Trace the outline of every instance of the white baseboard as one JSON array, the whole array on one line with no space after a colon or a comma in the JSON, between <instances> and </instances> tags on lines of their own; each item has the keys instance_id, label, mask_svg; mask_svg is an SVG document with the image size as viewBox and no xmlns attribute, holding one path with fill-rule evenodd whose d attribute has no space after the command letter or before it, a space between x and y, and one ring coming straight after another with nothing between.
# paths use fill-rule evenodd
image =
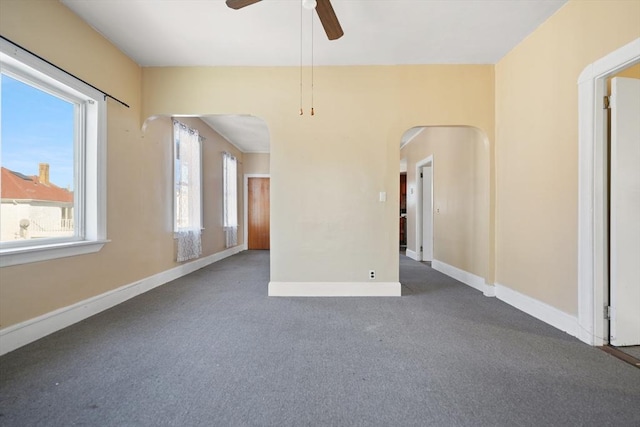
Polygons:
<instances>
[{"instance_id":1,"label":"white baseboard","mask_svg":"<svg viewBox=\"0 0 640 427\"><path fill-rule=\"evenodd\" d=\"M401 296L401 284L398 282L269 282L268 295L276 297L325 297L376 296L380 297Z\"/></svg>"},{"instance_id":2,"label":"white baseboard","mask_svg":"<svg viewBox=\"0 0 640 427\"><path fill-rule=\"evenodd\" d=\"M28 320L0 330L0 356L103 311L150 290L193 272L206 266L240 252L244 250L242 246L236 246L206 257L195 260L107 292Z\"/></svg>"},{"instance_id":3,"label":"white baseboard","mask_svg":"<svg viewBox=\"0 0 640 427\"><path fill-rule=\"evenodd\" d=\"M419 254L419 253L409 249L406 249L406 256L412 259L417 261L421 261Z\"/></svg>"},{"instance_id":4,"label":"white baseboard","mask_svg":"<svg viewBox=\"0 0 640 427\"><path fill-rule=\"evenodd\" d=\"M495 287L485 283L484 278L458 268L433 258L431 266L432 268L457 280L483 293L486 297L491 297L495 296Z\"/></svg>"},{"instance_id":5,"label":"white baseboard","mask_svg":"<svg viewBox=\"0 0 640 427\"><path fill-rule=\"evenodd\" d=\"M484 296L489 297L495 297L496 295L496 288L494 285L486 284L485 282L484 286L483 291Z\"/></svg>"},{"instance_id":6,"label":"white baseboard","mask_svg":"<svg viewBox=\"0 0 640 427\"><path fill-rule=\"evenodd\" d=\"M574 337L578 337L579 330L577 317L573 316L543 302L502 285L496 283L495 287L496 291L496 297L502 301L552 326L565 332Z\"/></svg>"},{"instance_id":7,"label":"white baseboard","mask_svg":"<svg viewBox=\"0 0 640 427\"><path fill-rule=\"evenodd\" d=\"M577 329L578 327L578 333L577 338L583 342L591 346L603 346L608 344L608 341L601 338L595 337L588 331L581 326L578 321Z\"/></svg>"}]
</instances>

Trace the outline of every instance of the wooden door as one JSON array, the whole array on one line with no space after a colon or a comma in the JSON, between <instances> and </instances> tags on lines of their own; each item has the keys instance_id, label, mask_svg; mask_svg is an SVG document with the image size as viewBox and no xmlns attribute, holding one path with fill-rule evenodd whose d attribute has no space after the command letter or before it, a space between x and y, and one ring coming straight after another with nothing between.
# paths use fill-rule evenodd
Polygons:
<instances>
[{"instance_id":1,"label":"wooden door","mask_svg":"<svg viewBox=\"0 0 640 427\"><path fill-rule=\"evenodd\" d=\"M270 249L270 178L248 178L248 249Z\"/></svg>"}]
</instances>

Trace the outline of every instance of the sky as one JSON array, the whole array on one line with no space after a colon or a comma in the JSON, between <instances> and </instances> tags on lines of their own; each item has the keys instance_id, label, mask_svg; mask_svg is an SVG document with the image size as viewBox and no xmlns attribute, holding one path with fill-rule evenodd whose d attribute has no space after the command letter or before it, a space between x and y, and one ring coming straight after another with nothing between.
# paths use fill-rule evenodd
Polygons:
<instances>
[{"instance_id":1,"label":"sky","mask_svg":"<svg viewBox=\"0 0 640 427\"><path fill-rule=\"evenodd\" d=\"M0 162L3 167L27 175L38 175L39 163L50 163L50 182L60 187L73 189L74 146L73 142L74 126L74 108L73 104L42 91L6 75L2 73L0 89L1 107L0 140Z\"/></svg>"}]
</instances>

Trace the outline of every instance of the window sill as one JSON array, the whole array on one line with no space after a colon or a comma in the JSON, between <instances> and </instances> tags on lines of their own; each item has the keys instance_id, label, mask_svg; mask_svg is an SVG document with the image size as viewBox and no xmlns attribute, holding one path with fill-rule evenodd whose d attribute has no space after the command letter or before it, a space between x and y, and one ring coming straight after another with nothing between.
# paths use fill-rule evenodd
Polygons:
<instances>
[{"instance_id":1,"label":"window sill","mask_svg":"<svg viewBox=\"0 0 640 427\"><path fill-rule=\"evenodd\" d=\"M100 240L98 241L78 241L17 248L10 248L0 249L0 267L6 267L10 266L74 256L98 252L110 240Z\"/></svg>"}]
</instances>

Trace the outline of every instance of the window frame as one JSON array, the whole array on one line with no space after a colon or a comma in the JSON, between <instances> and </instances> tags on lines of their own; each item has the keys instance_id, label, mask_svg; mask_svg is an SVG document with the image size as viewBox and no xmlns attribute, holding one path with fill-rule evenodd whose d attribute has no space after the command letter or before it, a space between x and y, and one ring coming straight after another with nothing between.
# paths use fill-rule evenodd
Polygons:
<instances>
[{"instance_id":1,"label":"window frame","mask_svg":"<svg viewBox=\"0 0 640 427\"><path fill-rule=\"evenodd\" d=\"M238 196L239 193L238 188L238 161L236 157L230 153L225 152L223 155L223 226L225 229L235 227L239 227L239 211L238 207L239 203ZM233 162L235 171L233 178L235 193L234 197L235 199L235 224L228 223L229 217L230 219L229 210L232 205L229 200L229 184L228 162Z\"/></svg>"},{"instance_id":2,"label":"window frame","mask_svg":"<svg viewBox=\"0 0 640 427\"><path fill-rule=\"evenodd\" d=\"M177 177L176 162L179 160L176 158L178 150L176 145L177 139L175 133L175 123L185 127L188 131L193 132L197 131L174 117L171 119L172 131L172 138L173 142L172 147L173 154L172 155L173 179L172 185L173 199L173 228L174 238L177 238L178 233L194 229L204 230L204 195L203 144L205 138L201 136L198 131L197 138L198 147L199 187L198 196L200 200L199 203L199 226L182 228L178 227L178 204L177 199L178 195L176 191L177 183L176 181Z\"/></svg>"},{"instance_id":3,"label":"window frame","mask_svg":"<svg viewBox=\"0 0 640 427\"><path fill-rule=\"evenodd\" d=\"M76 223L74 236L0 243L0 267L23 264L97 252L108 242L106 235L106 131L107 109L105 95L99 91L30 53L3 39L0 42L0 62L2 66L2 73L32 86L38 89L73 103L76 120L74 142L74 216Z\"/></svg>"}]
</instances>

